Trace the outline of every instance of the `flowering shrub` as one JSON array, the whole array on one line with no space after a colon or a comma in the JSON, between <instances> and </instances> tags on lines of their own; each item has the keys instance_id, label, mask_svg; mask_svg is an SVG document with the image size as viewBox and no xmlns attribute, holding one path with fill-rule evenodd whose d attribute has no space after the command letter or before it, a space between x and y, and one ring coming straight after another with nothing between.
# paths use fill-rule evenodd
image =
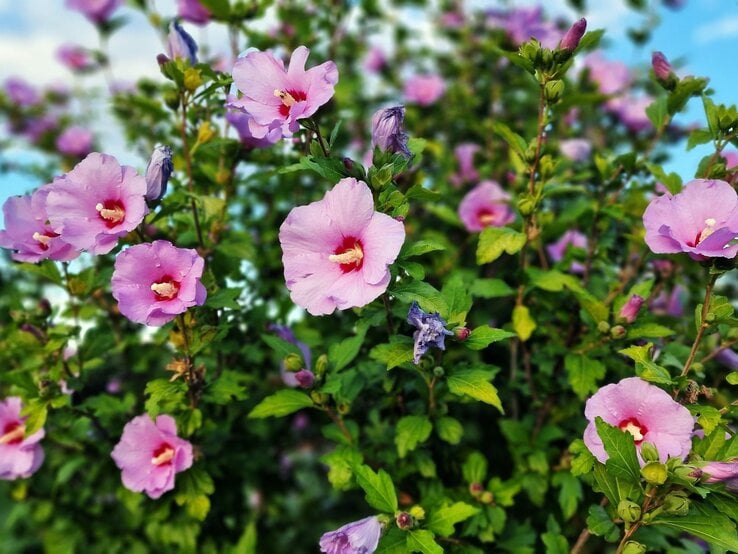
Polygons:
<instances>
[{"instance_id":1,"label":"flowering shrub","mask_svg":"<svg viewBox=\"0 0 738 554\"><path fill-rule=\"evenodd\" d=\"M105 38L126 31L118 10L141 11L161 37L166 53L150 52L161 72L126 88L110 82L111 107L127 146L107 146L69 109L78 95L9 78L0 94L0 112L15 142L44 153L45 167L21 167L38 177L38 189L5 202L0 287L0 530L3 552L324 552L329 553L646 552L738 551L738 440L735 436L738 324L732 301L738 234L735 155L738 109L713 103L705 78L678 75L662 52L638 71L600 52L603 30L586 30L587 21L552 22L537 8L477 11L396 7L404 17L386 15L373 3L230 2L225 0L178 0L176 13L160 13L144 1L66 0ZM67 44L59 58L73 72L113 74L108 52ZM702 145L708 153L689 176L667 172L662 164L684 148ZM193 40L193 24L228 31L231 51L225 55ZM438 49L418 45L403 24L409 18L422 18L433 30ZM705 123L686 128L679 116L690 102L704 106ZM379 31L395 37L392 46L371 44Z\"/></svg>"}]
</instances>

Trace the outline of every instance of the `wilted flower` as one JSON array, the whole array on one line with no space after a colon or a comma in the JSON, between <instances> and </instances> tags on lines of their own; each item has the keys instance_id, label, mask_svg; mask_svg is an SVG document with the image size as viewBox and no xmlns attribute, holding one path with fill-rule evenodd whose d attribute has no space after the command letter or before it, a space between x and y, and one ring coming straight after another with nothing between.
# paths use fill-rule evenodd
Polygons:
<instances>
[{"instance_id":1,"label":"wilted flower","mask_svg":"<svg viewBox=\"0 0 738 554\"><path fill-rule=\"evenodd\" d=\"M22 79L15 77L10 77L5 82L5 91L10 101L14 104L20 107L28 107L33 106L39 103L41 99L40 95L34 87Z\"/></svg>"},{"instance_id":2,"label":"wilted flower","mask_svg":"<svg viewBox=\"0 0 738 554\"><path fill-rule=\"evenodd\" d=\"M631 323L635 320L640 309L645 300L642 296L634 294L629 297L627 301L622 307L619 312L619 317L630 323Z\"/></svg>"},{"instance_id":3,"label":"wilted flower","mask_svg":"<svg viewBox=\"0 0 738 554\"><path fill-rule=\"evenodd\" d=\"M413 336L414 341L413 360L416 365L420 362L420 358L425 354L430 347L435 347L441 350L445 350L445 337L454 335L455 334L445 328L446 323L442 317L437 313L427 313L422 310L414 300L409 310L407 317L407 322L417 328Z\"/></svg>"},{"instance_id":4,"label":"wilted flower","mask_svg":"<svg viewBox=\"0 0 738 554\"><path fill-rule=\"evenodd\" d=\"M178 248L168 241L157 240L153 242L135 245L120 253L115 260L115 267L111 281L112 294L119 304L120 312L129 319L135 322L151 326L162 326L191 307L204 304L207 294L206 290L200 281L204 266L204 261L194 249Z\"/></svg>"},{"instance_id":5,"label":"wilted flower","mask_svg":"<svg viewBox=\"0 0 738 554\"><path fill-rule=\"evenodd\" d=\"M22 404L20 397L9 397L0 402L0 480L12 480L29 477L40 467L44 459L44 452L39 442L45 435L44 429L40 429L29 436L25 436L26 429L25 424L26 418L20 415Z\"/></svg>"},{"instance_id":6,"label":"wilted flower","mask_svg":"<svg viewBox=\"0 0 738 554\"><path fill-rule=\"evenodd\" d=\"M93 136L92 132L79 126L70 126L58 137L55 143L56 147L62 154L75 157L83 157L90 153L92 149Z\"/></svg>"},{"instance_id":7,"label":"wilted flower","mask_svg":"<svg viewBox=\"0 0 738 554\"><path fill-rule=\"evenodd\" d=\"M604 58L598 51L587 56L584 60L584 67L588 69L590 79L596 83L600 92L606 95L610 95L618 93L627 88L632 79L629 68L624 63L610 61Z\"/></svg>"},{"instance_id":8,"label":"wilted flower","mask_svg":"<svg viewBox=\"0 0 738 554\"><path fill-rule=\"evenodd\" d=\"M127 234L139 225L148 211L144 198L146 182L132 167L120 165L114 157L98 153L92 153L61 178L57 178L53 183L47 197L46 208L51 227L55 232L63 235L64 240L78 249L86 249L95 254L104 254L113 249L120 237Z\"/></svg>"},{"instance_id":9,"label":"wilted flower","mask_svg":"<svg viewBox=\"0 0 738 554\"><path fill-rule=\"evenodd\" d=\"M673 75L673 70L671 65L663 53L659 51L652 52L652 66L655 76L662 81L666 81Z\"/></svg>"},{"instance_id":10,"label":"wilted flower","mask_svg":"<svg viewBox=\"0 0 738 554\"><path fill-rule=\"evenodd\" d=\"M421 106L429 106L436 102L445 93L446 84L441 76L434 74L428 75L418 75L408 78L404 85L403 94L406 101L410 103L417 104Z\"/></svg>"},{"instance_id":11,"label":"wilted flower","mask_svg":"<svg viewBox=\"0 0 738 554\"><path fill-rule=\"evenodd\" d=\"M563 50L575 50L578 46L586 30L587 24L585 17L575 22L567 31L559 44L559 48Z\"/></svg>"},{"instance_id":12,"label":"wilted flower","mask_svg":"<svg viewBox=\"0 0 738 554\"><path fill-rule=\"evenodd\" d=\"M457 174L452 177L454 184L458 186L466 182L476 182L479 178L479 173L474 165L474 155L480 150L480 146L475 143L461 143L454 149L454 153L459 165L459 170Z\"/></svg>"},{"instance_id":13,"label":"wilted flower","mask_svg":"<svg viewBox=\"0 0 738 554\"><path fill-rule=\"evenodd\" d=\"M128 489L135 492L145 492L151 499L157 499L164 493L174 488L175 474L191 467L193 460L191 443L178 437L174 419L168 415L159 415L154 422L148 415L144 414L134 418L125 425L121 438L112 451L111 456L120 470L123 484Z\"/></svg>"},{"instance_id":14,"label":"wilted flower","mask_svg":"<svg viewBox=\"0 0 738 554\"><path fill-rule=\"evenodd\" d=\"M329 61L305 71L305 64L310 52L305 46L299 46L292 54L288 68L285 70L283 62L270 52L252 51L237 60L233 69L233 78L236 85L243 94L241 98L230 103L230 107L238 108L249 113L258 124L270 127L276 122L280 124L284 136L289 136L299 129L299 119L308 118L333 97L334 87L338 80L338 71L334 62Z\"/></svg>"},{"instance_id":15,"label":"wilted flower","mask_svg":"<svg viewBox=\"0 0 738 554\"><path fill-rule=\"evenodd\" d=\"M208 23L211 15L209 10L198 0L178 0L178 15L183 19L189 22L202 25Z\"/></svg>"},{"instance_id":16,"label":"wilted flower","mask_svg":"<svg viewBox=\"0 0 738 554\"><path fill-rule=\"evenodd\" d=\"M372 193L366 184L353 178L343 178L319 201L292 209L280 228L279 237L282 248L285 280L293 301L313 315L331 314L336 308L341 310L367 305L385 291L391 279L388 265L394 262L404 241L405 233L403 224L387 215L375 211Z\"/></svg>"},{"instance_id":17,"label":"wilted flower","mask_svg":"<svg viewBox=\"0 0 738 554\"><path fill-rule=\"evenodd\" d=\"M501 227L511 222L516 218L508 203L510 195L504 191L496 181L489 180L481 182L464 196L458 208L459 216L466 229L471 232L478 232L489 226Z\"/></svg>"},{"instance_id":18,"label":"wilted flower","mask_svg":"<svg viewBox=\"0 0 738 554\"><path fill-rule=\"evenodd\" d=\"M334 531L323 534L320 540L320 547L322 553L329 554L372 554L376 550L382 530L382 525L376 516L372 516L353 522L347 524Z\"/></svg>"},{"instance_id":19,"label":"wilted flower","mask_svg":"<svg viewBox=\"0 0 738 554\"><path fill-rule=\"evenodd\" d=\"M410 157L411 153L407 146L408 136L404 129L403 124L405 112L403 106L396 106L394 107L381 109L375 112L372 118L372 143L373 147L378 147L381 151L401 154L406 157Z\"/></svg>"},{"instance_id":20,"label":"wilted flower","mask_svg":"<svg viewBox=\"0 0 738 554\"><path fill-rule=\"evenodd\" d=\"M197 56L198 46L194 40L175 20L170 23L166 46L168 56L172 59L182 59L187 60L193 65L197 63Z\"/></svg>"},{"instance_id":21,"label":"wilted flower","mask_svg":"<svg viewBox=\"0 0 738 554\"><path fill-rule=\"evenodd\" d=\"M576 162L581 162L587 160L591 154L592 146L591 142L586 139L567 139L560 141L559 146L562 154L569 159Z\"/></svg>"},{"instance_id":22,"label":"wilted flower","mask_svg":"<svg viewBox=\"0 0 738 554\"><path fill-rule=\"evenodd\" d=\"M36 263L45 259L51 259L59 261L67 261L75 258L80 254L77 250L63 240L58 233L54 232L47 222L46 199L50 189L47 185L38 189L30 196L18 196L8 198L3 206L5 230L0 230L0 247L7 248L13 250L12 258L18 261Z\"/></svg>"},{"instance_id":23,"label":"wilted flower","mask_svg":"<svg viewBox=\"0 0 738 554\"><path fill-rule=\"evenodd\" d=\"M172 151L170 147L165 145L157 145L154 150L147 166L144 178L146 182L147 190L144 198L150 202L155 202L162 198L166 192L168 181L173 170L172 155Z\"/></svg>"},{"instance_id":24,"label":"wilted flower","mask_svg":"<svg viewBox=\"0 0 738 554\"><path fill-rule=\"evenodd\" d=\"M95 63L88 50L80 46L69 44L64 44L58 48L56 55L58 60L69 69L73 71L83 71L91 69L95 67Z\"/></svg>"},{"instance_id":25,"label":"wilted flower","mask_svg":"<svg viewBox=\"0 0 738 554\"><path fill-rule=\"evenodd\" d=\"M91 22L98 24L103 23L107 21L114 10L121 4L123 0L66 0L65 5L70 9L82 12Z\"/></svg>"},{"instance_id":26,"label":"wilted flower","mask_svg":"<svg viewBox=\"0 0 738 554\"><path fill-rule=\"evenodd\" d=\"M706 483L724 483L727 489L733 492L738 492L738 457L730 462L722 462L712 461L705 464L701 469L702 474L707 475Z\"/></svg>"},{"instance_id":27,"label":"wilted flower","mask_svg":"<svg viewBox=\"0 0 738 554\"><path fill-rule=\"evenodd\" d=\"M738 196L732 186L721 180L696 179L686 184L683 190L676 195L666 194L653 199L644 212L643 220L646 231L645 241L652 251L659 254L685 252L698 261L713 257L735 258L738 248L738 244L730 244L738 234Z\"/></svg>"},{"instance_id":28,"label":"wilted flower","mask_svg":"<svg viewBox=\"0 0 738 554\"><path fill-rule=\"evenodd\" d=\"M691 448L691 438L694 425L694 418L686 408L677 402L665 391L637 377L626 378L615 384L609 384L601 388L586 401L585 416L589 422L584 434L584 443L600 462L604 463L609 457L596 430L595 419L599 416L606 422L631 434L635 443L640 464L644 464L640 454L641 445L644 441L652 444L657 448L660 461L665 462L669 456L685 459Z\"/></svg>"}]
</instances>

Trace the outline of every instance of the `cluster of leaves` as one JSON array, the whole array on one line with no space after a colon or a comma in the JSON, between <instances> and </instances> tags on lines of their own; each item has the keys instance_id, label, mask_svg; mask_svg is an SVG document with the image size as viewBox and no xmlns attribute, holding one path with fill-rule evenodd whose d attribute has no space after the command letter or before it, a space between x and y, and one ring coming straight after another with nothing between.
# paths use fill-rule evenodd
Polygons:
<instances>
[{"instance_id":1,"label":"cluster of leaves","mask_svg":"<svg viewBox=\"0 0 738 554\"><path fill-rule=\"evenodd\" d=\"M270 2L203 1L240 48L312 47L311 61L334 59L341 73L334 100L293 139L266 150L246 150L222 121L232 79L205 60L193 67L179 60L162 65L163 80L147 80L113 98L113 107L132 150L148 154L157 142L173 145L175 170L169 192L141 227L148 238L176 239L177 246L198 248L206 260L207 303L160 329L143 329L120 316L109 288L113 256L88 257L72 264L4 264L0 269L0 396L23 396L28 432L45 426L45 465L31 479L0 484L0 530L6 550L145 552L278 552L314 550L321 533L376 512L387 525L378 552L440 553L606 551L608 543L688 553L696 548L685 532L723 549L738 550L738 503L718 488L702 485L693 474L700 461L738 458L738 445L728 425L735 419L730 387L738 378L715 361L714 349L738 343L730 277L722 278L707 307L700 303L708 277L703 266L684 257L671 257L668 271L656 269L643 242L641 215L658 181L677 193L683 178L662 168L670 144L687 134L673 121L692 97L702 96L708 125L690 132L687 146L714 145L694 175L733 180L720 153L736 140L736 107L716 106L705 93L706 80L687 77L669 91L645 77L635 84L656 96L647 113L654 127L632 134L602 108L609 98L599 93L586 72L572 73L572 60L597 47L602 31L588 32L575 52L555 54L532 41L518 47L499 29L490 29L483 14L469 15L463 26L436 29L452 48L435 50L416 45L401 18L393 21L372 2L311 10L297 3L281 3L273 10L291 32L274 35L253 30ZM405 220L407 235L385 297L365 307L315 319L296 311L285 288L277 230L291 208L319 199L340 177L363 178L374 191L377 210ZM582 443L584 400L603 384L634 375L682 394L704 432L688 461L640 466L630 436L599 421L598 429L611 459L599 464ZM128 419L143 412L175 416L180 434L197 446L194 467L178 477L175 491L156 501L124 489L110 453ZM406 106L412 158L375 151L371 164L359 162L356 150L368 150L371 113L380 105L397 101L404 74L433 66L447 81L447 92L433 107ZM482 177L505 183L517 210L516 223L470 235L457 216L458 203L474 182L455 187L454 145L478 143L477 168ZM446 352L432 350L414 365L412 328L404 321L413 300L426 311L439 313L451 329L471 329L467 340L448 339ZM311 364L301 349L270 331L273 323L290 324L297 338L311 349L316 382L309 391L287 388L280 377L280 363ZM382 86L369 86L360 58L368 49L367 36L393 31L397 51L381 72ZM544 249L569 229L579 229L590 239L588 248L572 248L553 264ZM685 315L694 307L696 321L655 309L658 299L678 286L685 289ZM559 140L586 137L596 147L588 160L575 162L560 155ZM619 317L620 308L635 294L647 299L640 316L631 324ZM682 370L697 329L705 339L688 376ZM140 3L155 26L162 19ZM584 267L583 275L570 272L573 261ZM566 117L576 106L576 126Z\"/></svg>"}]
</instances>

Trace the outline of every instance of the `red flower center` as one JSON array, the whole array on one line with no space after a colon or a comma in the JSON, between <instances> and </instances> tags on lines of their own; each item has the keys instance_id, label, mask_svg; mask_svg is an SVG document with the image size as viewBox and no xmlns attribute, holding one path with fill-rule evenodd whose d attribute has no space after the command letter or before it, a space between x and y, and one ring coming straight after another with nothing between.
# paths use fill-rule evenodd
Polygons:
<instances>
[{"instance_id":1,"label":"red flower center","mask_svg":"<svg viewBox=\"0 0 738 554\"><path fill-rule=\"evenodd\" d=\"M163 443L153 452L151 462L154 466L171 465L175 453L173 447L167 443Z\"/></svg>"},{"instance_id":2,"label":"red flower center","mask_svg":"<svg viewBox=\"0 0 738 554\"><path fill-rule=\"evenodd\" d=\"M281 99L282 104L279 107L279 112L282 117L287 118L290 114L291 107L296 103L307 99L306 93L300 90L275 90L274 95Z\"/></svg>"},{"instance_id":3,"label":"red flower center","mask_svg":"<svg viewBox=\"0 0 738 554\"><path fill-rule=\"evenodd\" d=\"M32 238L39 243L39 247L42 251L46 251L49 249L51 240L56 237L60 236L60 235L49 230L45 230L43 234L36 232L33 233Z\"/></svg>"},{"instance_id":4,"label":"red flower center","mask_svg":"<svg viewBox=\"0 0 738 554\"><path fill-rule=\"evenodd\" d=\"M120 224L125 218L125 206L118 200L106 200L105 202L99 203L95 206L95 208L100 217L108 228L112 228Z\"/></svg>"},{"instance_id":5,"label":"red flower center","mask_svg":"<svg viewBox=\"0 0 738 554\"><path fill-rule=\"evenodd\" d=\"M21 422L12 422L5 425L2 436L0 434L0 445L10 445L19 444L22 442L25 435L25 425Z\"/></svg>"},{"instance_id":6,"label":"red flower center","mask_svg":"<svg viewBox=\"0 0 738 554\"><path fill-rule=\"evenodd\" d=\"M695 247L712 234L714 233L716 224L717 224L716 220L712 218L705 219L705 228L696 234L694 241L687 241L687 245L691 247Z\"/></svg>"},{"instance_id":7,"label":"red flower center","mask_svg":"<svg viewBox=\"0 0 738 554\"><path fill-rule=\"evenodd\" d=\"M346 273L361 269L363 265L364 254L362 241L353 237L344 237L342 243L334 250L334 254L329 256L329 261L340 264L341 272Z\"/></svg>"},{"instance_id":8,"label":"red flower center","mask_svg":"<svg viewBox=\"0 0 738 554\"><path fill-rule=\"evenodd\" d=\"M492 212L491 210L487 209L483 209L478 212L477 216L479 221L481 225L485 226L489 226L493 224L497 219L497 215Z\"/></svg>"},{"instance_id":9,"label":"red flower center","mask_svg":"<svg viewBox=\"0 0 738 554\"><path fill-rule=\"evenodd\" d=\"M180 283L176 281L169 275L166 275L158 281L151 284L150 288L154 293L156 300L170 300L176 297L180 288Z\"/></svg>"},{"instance_id":10,"label":"red flower center","mask_svg":"<svg viewBox=\"0 0 738 554\"><path fill-rule=\"evenodd\" d=\"M620 422L618 426L621 430L626 431L632 435L636 445L640 445L648 431L647 427L641 423L635 418L629 418Z\"/></svg>"}]
</instances>

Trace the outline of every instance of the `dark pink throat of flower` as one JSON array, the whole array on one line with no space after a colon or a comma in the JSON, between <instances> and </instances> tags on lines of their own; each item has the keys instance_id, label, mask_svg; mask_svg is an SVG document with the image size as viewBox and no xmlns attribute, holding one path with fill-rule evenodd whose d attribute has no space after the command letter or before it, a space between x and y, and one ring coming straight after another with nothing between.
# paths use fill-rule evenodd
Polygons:
<instances>
[{"instance_id":1,"label":"dark pink throat of flower","mask_svg":"<svg viewBox=\"0 0 738 554\"><path fill-rule=\"evenodd\" d=\"M494 224L497 219L497 215L492 211L488 209L483 209L478 212L477 216L479 223L483 226L489 226Z\"/></svg>"},{"instance_id":2,"label":"dark pink throat of flower","mask_svg":"<svg viewBox=\"0 0 738 554\"><path fill-rule=\"evenodd\" d=\"M98 213L98 216L105 224L109 228L115 227L125 220L125 207L119 200L107 200L98 204L94 207Z\"/></svg>"},{"instance_id":3,"label":"dark pink throat of flower","mask_svg":"<svg viewBox=\"0 0 738 554\"><path fill-rule=\"evenodd\" d=\"M712 218L705 219L705 225L704 229L697 233L694 240L686 242L687 246L694 247L698 246L701 242L714 233L716 224L716 220Z\"/></svg>"},{"instance_id":4,"label":"dark pink throat of flower","mask_svg":"<svg viewBox=\"0 0 738 554\"><path fill-rule=\"evenodd\" d=\"M306 93L300 90L295 90L291 89L287 90L280 90L278 89L274 91L274 95L280 99L282 103L279 107L279 112L282 117L287 118L290 114L291 107L296 103L307 99Z\"/></svg>"},{"instance_id":5,"label":"dark pink throat of flower","mask_svg":"<svg viewBox=\"0 0 738 554\"><path fill-rule=\"evenodd\" d=\"M151 460L152 465L158 466L167 465L171 465L174 457L174 449L167 443L163 443L153 452Z\"/></svg>"},{"instance_id":6,"label":"dark pink throat of flower","mask_svg":"<svg viewBox=\"0 0 738 554\"><path fill-rule=\"evenodd\" d=\"M158 281L151 284L150 288L154 294L156 300L161 301L171 300L176 297L180 289L180 283L176 281L169 275L165 275Z\"/></svg>"},{"instance_id":7,"label":"dark pink throat of flower","mask_svg":"<svg viewBox=\"0 0 738 554\"><path fill-rule=\"evenodd\" d=\"M645 436L648 432L647 427L641 423L635 418L629 418L620 422L618 426L620 429L629 433L633 436L634 441L636 445L640 445L643 441Z\"/></svg>"},{"instance_id":8,"label":"dark pink throat of flower","mask_svg":"<svg viewBox=\"0 0 738 554\"><path fill-rule=\"evenodd\" d=\"M0 445L12 445L19 444L22 442L25 435L25 425L20 422L12 422L5 425L2 435L0 435Z\"/></svg>"},{"instance_id":9,"label":"dark pink throat of flower","mask_svg":"<svg viewBox=\"0 0 738 554\"><path fill-rule=\"evenodd\" d=\"M49 230L46 230L42 233L34 232L32 237L38 244L41 251L46 251L50 248L50 244L53 238L59 237L60 235Z\"/></svg>"},{"instance_id":10,"label":"dark pink throat of flower","mask_svg":"<svg viewBox=\"0 0 738 554\"><path fill-rule=\"evenodd\" d=\"M340 245L335 249L333 254L329 256L329 261L339 264L340 268L343 273L360 270L363 266L364 252L363 244L360 240L353 237L345 237Z\"/></svg>"}]
</instances>

